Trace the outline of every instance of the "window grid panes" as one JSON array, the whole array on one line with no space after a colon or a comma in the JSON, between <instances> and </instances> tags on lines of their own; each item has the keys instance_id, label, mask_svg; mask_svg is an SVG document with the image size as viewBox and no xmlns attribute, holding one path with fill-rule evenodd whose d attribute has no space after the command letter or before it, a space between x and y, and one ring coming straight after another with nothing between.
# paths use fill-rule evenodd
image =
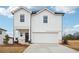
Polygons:
<instances>
[{"instance_id":1,"label":"window grid panes","mask_svg":"<svg viewBox=\"0 0 79 59\"><path fill-rule=\"evenodd\" d=\"M25 19L24 15L20 15L20 22L24 22L24 17Z\"/></svg>"},{"instance_id":2,"label":"window grid panes","mask_svg":"<svg viewBox=\"0 0 79 59\"><path fill-rule=\"evenodd\" d=\"M43 23L48 23L48 16L43 16Z\"/></svg>"}]
</instances>

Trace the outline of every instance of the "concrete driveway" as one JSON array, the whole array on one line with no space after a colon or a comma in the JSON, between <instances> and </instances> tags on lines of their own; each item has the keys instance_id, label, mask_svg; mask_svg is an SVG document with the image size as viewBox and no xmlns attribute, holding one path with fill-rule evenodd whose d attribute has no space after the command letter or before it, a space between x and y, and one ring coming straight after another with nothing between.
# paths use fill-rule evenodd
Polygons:
<instances>
[{"instance_id":1,"label":"concrete driveway","mask_svg":"<svg viewBox=\"0 0 79 59\"><path fill-rule=\"evenodd\" d=\"M71 49L62 45L56 44L32 44L26 49L25 49L24 53L77 53L78 51Z\"/></svg>"}]
</instances>

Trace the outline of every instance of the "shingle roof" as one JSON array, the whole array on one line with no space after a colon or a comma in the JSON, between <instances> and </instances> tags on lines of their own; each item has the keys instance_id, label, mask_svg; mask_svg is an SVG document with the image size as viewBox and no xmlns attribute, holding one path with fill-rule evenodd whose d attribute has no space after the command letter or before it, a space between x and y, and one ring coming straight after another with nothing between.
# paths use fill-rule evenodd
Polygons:
<instances>
[{"instance_id":1,"label":"shingle roof","mask_svg":"<svg viewBox=\"0 0 79 59\"><path fill-rule=\"evenodd\" d=\"M57 14L64 14L66 13L56 12L54 13Z\"/></svg>"},{"instance_id":2,"label":"shingle roof","mask_svg":"<svg viewBox=\"0 0 79 59\"><path fill-rule=\"evenodd\" d=\"M23 9L31 13L31 12L32 11L27 8L22 6L18 6L20 7L10 12L13 14L18 11L18 10Z\"/></svg>"},{"instance_id":3,"label":"shingle roof","mask_svg":"<svg viewBox=\"0 0 79 59\"><path fill-rule=\"evenodd\" d=\"M7 30L0 28L0 30L7 31Z\"/></svg>"},{"instance_id":4,"label":"shingle roof","mask_svg":"<svg viewBox=\"0 0 79 59\"><path fill-rule=\"evenodd\" d=\"M49 11L54 12L54 14L63 14L64 15L65 13L62 13L62 12L54 12L54 11L48 9ZM32 11L32 14L35 14L38 13L40 10L37 11ZM46 8L47 9L47 8Z\"/></svg>"},{"instance_id":5,"label":"shingle roof","mask_svg":"<svg viewBox=\"0 0 79 59\"><path fill-rule=\"evenodd\" d=\"M44 8L40 10L35 11L29 10L29 9L22 6L19 6L21 7L12 12L13 15L17 10L22 9L26 10L32 13L33 14L35 14L41 12L41 11L46 9L47 10L55 14L63 14L64 16L64 13L59 12L55 12L51 10L47 9L49 8Z\"/></svg>"},{"instance_id":6,"label":"shingle roof","mask_svg":"<svg viewBox=\"0 0 79 59\"><path fill-rule=\"evenodd\" d=\"M32 14L36 14L38 12L36 11L32 11Z\"/></svg>"}]
</instances>

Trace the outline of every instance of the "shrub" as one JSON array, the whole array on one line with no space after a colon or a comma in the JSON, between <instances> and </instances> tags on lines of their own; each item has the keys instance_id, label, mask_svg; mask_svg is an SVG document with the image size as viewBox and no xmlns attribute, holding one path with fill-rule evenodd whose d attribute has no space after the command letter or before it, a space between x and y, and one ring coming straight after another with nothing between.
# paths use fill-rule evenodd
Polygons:
<instances>
[{"instance_id":1,"label":"shrub","mask_svg":"<svg viewBox=\"0 0 79 59\"><path fill-rule=\"evenodd\" d=\"M69 37L65 36L62 38L62 44L66 44L67 46L68 43L67 37L68 38Z\"/></svg>"},{"instance_id":2,"label":"shrub","mask_svg":"<svg viewBox=\"0 0 79 59\"><path fill-rule=\"evenodd\" d=\"M74 39L73 35L69 34L68 35L64 35L63 38L64 39L70 40L74 40Z\"/></svg>"},{"instance_id":3,"label":"shrub","mask_svg":"<svg viewBox=\"0 0 79 59\"><path fill-rule=\"evenodd\" d=\"M3 44L8 44L9 38L9 36L7 35L5 35L5 38L3 42L5 43Z\"/></svg>"}]
</instances>

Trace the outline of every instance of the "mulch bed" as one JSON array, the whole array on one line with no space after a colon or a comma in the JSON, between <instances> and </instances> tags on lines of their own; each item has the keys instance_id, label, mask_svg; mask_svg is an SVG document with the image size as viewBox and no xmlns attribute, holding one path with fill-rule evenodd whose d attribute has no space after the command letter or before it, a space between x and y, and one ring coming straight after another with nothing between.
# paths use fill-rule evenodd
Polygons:
<instances>
[{"instance_id":1,"label":"mulch bed","mask_svg":"<svg viewBox=\"0 0 79 59\"><path fill-rule=\"evenodd\" d=\"M3 44L5 45L0 45L0 47L17 47L26 46L26 47L30 45L22 44L6 44L8 45Z\"/></svg>"},{"instance_id":2,"label":"mulch bed","mask_svg":"<svg viewBox=\"0 0 79 59\"><path fill-rule=\"evenodd\" d=\"M8 44L6 45L0 45L0 53L23 53L23 51L30 45L23 44L25 45L21 44Z\"/></svg>"}]
</instances>

